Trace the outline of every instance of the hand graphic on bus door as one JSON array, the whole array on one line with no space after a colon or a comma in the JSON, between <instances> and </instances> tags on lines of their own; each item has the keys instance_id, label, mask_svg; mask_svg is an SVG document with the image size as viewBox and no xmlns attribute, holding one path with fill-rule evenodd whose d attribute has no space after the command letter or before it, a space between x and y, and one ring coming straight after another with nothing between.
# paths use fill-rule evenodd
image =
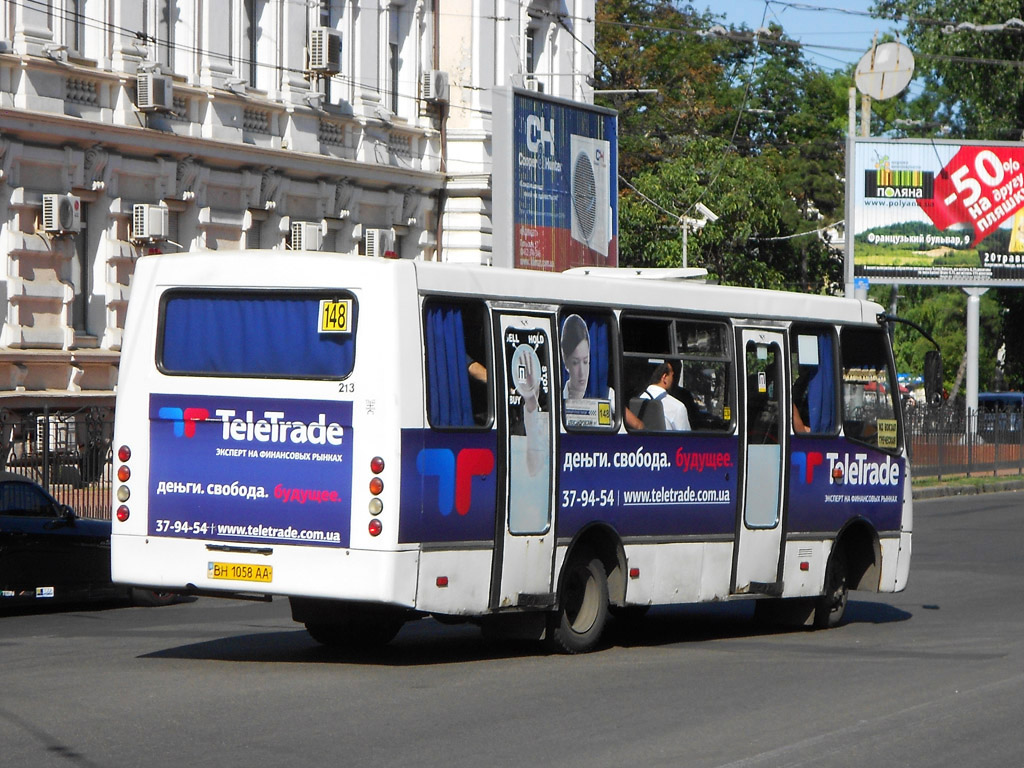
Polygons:
<instances>
[{"instance_id":1,"label":"hand graphic on bus door","mask_svg":"<svg viewBox=\"0 0 1024 768\"><path fill-rule=\"evenodd\" d=\"M541 388L541 363L535 350L529 344L520 344L512 355L511 372L515 389L522 399L523 409L523 418L527 441L526 464L528 475L533 476L546 467L548 458L547 442L547 414L541 410L538 396Z\"/></svg>"},{"instance_id":2,"label":"hand graphic on bus door","mask_svg":"<svg viewBox=\"0 0 1024 768\"><path fill-rule=\"evenodd\" d=\"M532 534L544 532L550 525L550 445L551 439L550 414L551 402L548 366L550 358L548 330L519 321L518 327L508 327L505 331L509 457L509 494L508 527L512 534Z\"/></svg>"}]
</instances>

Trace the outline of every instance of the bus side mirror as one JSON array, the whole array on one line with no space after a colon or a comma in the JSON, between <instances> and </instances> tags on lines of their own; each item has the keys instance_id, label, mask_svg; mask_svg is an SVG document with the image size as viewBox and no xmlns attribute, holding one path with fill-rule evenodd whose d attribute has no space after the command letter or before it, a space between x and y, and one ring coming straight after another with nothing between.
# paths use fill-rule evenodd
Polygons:
<instances>
[{"instance_id":1,"label":"bus side mirror","mask_svg":"<svg viewBox=\"0 0 1024 768\"><path fill-rule=\"evenodd\" d=\"M941 404L942 400L942 393L943 375L941 353L937 350L930 350L925 353L924 364L924 384L927 404L934 406Z\"/></svg>"}]
</instances>

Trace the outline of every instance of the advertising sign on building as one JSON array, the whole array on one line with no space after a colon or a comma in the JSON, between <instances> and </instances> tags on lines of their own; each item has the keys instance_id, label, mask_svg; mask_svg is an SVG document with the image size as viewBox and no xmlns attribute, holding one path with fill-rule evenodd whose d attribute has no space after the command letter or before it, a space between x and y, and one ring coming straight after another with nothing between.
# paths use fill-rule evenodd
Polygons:
<instances>
[{"instance_id":1,"label":"advertising sign on building","mask_svg":"<svg viewBox=\"0 0 1024 768\"><path fill-rule=\"evenodd\" d=\"M617 125L614 111L551 97L532 91L513 89L496 93L494 116L494 178L493 183L495 264L556 272L579 266L617 266Z\"/></svg>"},{"instance_id":2,"label":"advertising sign on building","mask_svg":"<svg viewBox=\"0 0 1024 768\"><path fill-rule=\"evenodd\" d=\"M942 284L998 284L1003 281L1024 279L1024 145L983 142L857 140L854 151L854 274L882 283L890 281L920 280Z\"/></svg>"}]
</instances>

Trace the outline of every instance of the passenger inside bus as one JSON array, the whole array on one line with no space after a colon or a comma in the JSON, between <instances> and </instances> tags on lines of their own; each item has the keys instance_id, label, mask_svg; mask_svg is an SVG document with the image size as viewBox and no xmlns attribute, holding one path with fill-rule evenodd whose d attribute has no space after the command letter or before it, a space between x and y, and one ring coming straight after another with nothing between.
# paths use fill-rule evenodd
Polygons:
<instances>
[{"instance_id":1,"label":"passenger inside bus","mask_svg":"<svg viewBox=\"0 0 1024 768\"><path fill-rule=\"evenodd\" d=\"M657 402L664 416L664 429L672 431L687 431L691 429L687 408L681 401L668 392L673 388L676 377L675 370L669 362L661 362L654 370L647 389L637 398L642 401L640 417L647 422L647 410L650 406L646 402Z\"/></svg>"},{"instance_id":2,"label":"passenger inside bus","mask_svg":"<svg viewBox=\"0 0 1024 768\"><path fill-rule=\"evenodd\" d=\"M793 432L798 433L811 433L808 397L808 388L813 377L817 372L817 366L800 365L798 377L792 385L793 411Z\"/></svg>"}]
</instances>

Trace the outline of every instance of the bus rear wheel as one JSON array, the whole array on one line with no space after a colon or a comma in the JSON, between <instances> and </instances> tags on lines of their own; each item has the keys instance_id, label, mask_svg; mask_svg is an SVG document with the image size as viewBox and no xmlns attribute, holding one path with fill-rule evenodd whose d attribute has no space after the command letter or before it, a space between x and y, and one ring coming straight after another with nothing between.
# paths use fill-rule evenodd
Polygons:
<instances>
[{"instance_id":1,"label":"bus rear wheel","mask_svg":"<svg viewBox=\"0 0 1024 768\"><path fill-rule=\"evenodd\" d=\"M845 551L841 548L833 550L826 571L824 594L817 599L813 620L815 628L821 629L834 628L842 622L848 602L849 584L849 571L846 560Z\"/></svg>"},{"instance_id":2,"label":"bus rear wheel","mask_svg":"<svg viewBox=\"0 0 1024 768\"><path fill-rule=\"evenodd\" d=\"M573 557L564 576L559 598L559 607L552 616L549 625L549 637L556 650L569 654L586 653L595 648L606 625L609 613L609 600L607 578L602 561L588 551L580 551Z\"/></svg>"}]
</instances>

